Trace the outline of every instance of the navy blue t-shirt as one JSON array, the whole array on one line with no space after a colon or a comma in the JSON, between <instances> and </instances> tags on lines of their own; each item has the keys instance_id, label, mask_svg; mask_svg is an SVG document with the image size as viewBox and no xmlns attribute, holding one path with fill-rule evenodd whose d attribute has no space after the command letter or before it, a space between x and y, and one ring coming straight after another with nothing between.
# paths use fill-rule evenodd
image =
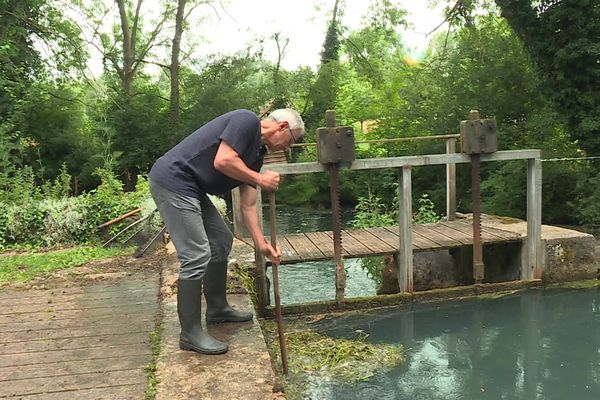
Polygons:
<instances>
[{"instance_id":1,"label":"navy blue t-shirt","mask_svg":"<svg viewBox=\"0 0 600 400\"><path fill-rule=\"evenodd\" d=\"M248 167L256 172L260 171L266 149L261 142L260 120L254 113L248 110L235 110L211 120L187 137L161 157L155 162L149 174L150 180L173 192L192 197L198 197L201 193L222 194L242 184L242 183L223 174L214 168L214 160L221 140L225 141L229 146L233 148Z\"/></svg>"}]
</instances>

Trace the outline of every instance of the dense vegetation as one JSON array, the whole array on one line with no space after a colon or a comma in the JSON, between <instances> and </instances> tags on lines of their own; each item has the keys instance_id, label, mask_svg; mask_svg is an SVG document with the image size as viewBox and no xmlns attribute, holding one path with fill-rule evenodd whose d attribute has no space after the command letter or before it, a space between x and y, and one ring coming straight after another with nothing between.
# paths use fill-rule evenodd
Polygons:
<instances>
[{"instance_id":1,"label":"dense vegetation","mask_svg":"<svg viewBox=\"0 0 600 400\"><path fill-rule=\"evenodd\" d=\"M211 12L210 0L168 2L151 18L132 1L84 2L65 0L0 0L0 239L0 246L24 244L36 246L95 239L97 225L142 204L147 195L144 175L155 160L187 134L214 117L237 107L260 111L268 104L293 106L303 113L308 126L306 141L312 140L327 108L335 108L339 123L355 125L360 139L418 136L455 133L472 108L498 121L500 149L541 148L545 158L575 158L600 155L599 120L600 5L594 0L572 1L505 1L463 0L448 2L449 30L437 32L425 55L411 57L398 28L406 25L406 12L390 0L375 0L360 30L348 30L344 25L344 2L331 0L332 13L317 72L305 67L290 71L264 59L259 44L231 56L215 55L202 59L185 58L192 50L189 16ZM543 215L545 222L585 224L595 229L600 215L600 177L597 164L585 161L544 162ZM525 212L525 165L517 162L484 165L482 195L484 212L523 217ZM369 196L391 205L397 180L395 171L384 171L342 174L342 200L350 206ZM327 177L316 174L287 179L279 197L290 204L328 207L329 191ZM412 187L416 198L426 193L441 213L444 202L444 173L440 167L415 168ZM359 146L358 158L443 152L441 141ZM470 211L468 166L458 166L458 209ZM92 49L101 53L102 73L93 77L87 68ZM314 159L314 149L292 154L298 160ZM285 47L284 39L276 32L270 39Z\"/></svg>"}]
</instances>

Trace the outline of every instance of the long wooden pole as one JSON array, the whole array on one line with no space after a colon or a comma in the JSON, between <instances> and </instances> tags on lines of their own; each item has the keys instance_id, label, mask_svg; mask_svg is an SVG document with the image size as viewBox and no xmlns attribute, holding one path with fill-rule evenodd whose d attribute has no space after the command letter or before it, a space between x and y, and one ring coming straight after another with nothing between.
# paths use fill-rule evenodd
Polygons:
<instances>
[{"instance_id":1,"label":"long wooden pole","mask_svg":"<svg viewBox=\"0 0 600 400\"><path fill-rule=\"evenodd\" d=\"M278 263L272 262L273 283L274 287L275 309L278 332L283 371L285 375L288 375L288 360L284 334L284 330L280 300L279 290ZM275 200L275 192L270 192L270 230L271 244L274 249L277 250L276 239L276 223Z\"/></svg>"}]
</instances>

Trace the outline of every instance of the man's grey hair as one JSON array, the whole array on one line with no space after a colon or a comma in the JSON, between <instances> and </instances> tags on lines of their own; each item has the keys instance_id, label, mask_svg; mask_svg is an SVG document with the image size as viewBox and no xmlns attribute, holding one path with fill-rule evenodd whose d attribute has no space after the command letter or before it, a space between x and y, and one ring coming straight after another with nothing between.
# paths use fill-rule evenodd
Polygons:
<instances>
[{"instance_id":1,"label":"man's grey hair","mask_svg":"<svg viewBox=\"0 0 600 400\"><path fill-rule=\"evenodd\" d=\"M287 121L291 130L300 130L301 134L304 134L304 124L302 118L296 110L289 108L283 109L278 109L270 113L268 118L269 118L277 122Z\"/></svg>"}]
</instances>

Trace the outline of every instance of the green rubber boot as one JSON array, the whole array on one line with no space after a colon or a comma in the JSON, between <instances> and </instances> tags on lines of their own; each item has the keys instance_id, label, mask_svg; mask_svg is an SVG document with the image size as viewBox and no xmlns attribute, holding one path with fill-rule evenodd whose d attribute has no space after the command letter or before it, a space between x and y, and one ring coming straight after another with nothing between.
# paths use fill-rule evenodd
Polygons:
<instances>
[{"instance_id":1,"label":"green rubber boot","mask_svg":"<svg viewBox=\"0 0 600 400\"><path fill-rule=\"evenodd\" d=\"M226 298L227 270L227 262L211 262L207 267L204 277L204 293L207 304L206 317L207 323L212 324L227 322L243 322L252 320L253 314L249 312L238 311L230 306Z\"/></svg>"},{"instance_id":2,"label":"green rubber boot","mask_svg":"<svg viewBox=\"0 0 600 400\"><path fill-rule=\"evenodd\" d=\"M185 350L191 350L199 353L211 355L227 353L228 349L228 345L214 338L202 327L201 318L201 280L183 279L179 279L178 284L177 301L177 307L181 330L179 345L180 349Z\"/></svg>"}]
</instances>

